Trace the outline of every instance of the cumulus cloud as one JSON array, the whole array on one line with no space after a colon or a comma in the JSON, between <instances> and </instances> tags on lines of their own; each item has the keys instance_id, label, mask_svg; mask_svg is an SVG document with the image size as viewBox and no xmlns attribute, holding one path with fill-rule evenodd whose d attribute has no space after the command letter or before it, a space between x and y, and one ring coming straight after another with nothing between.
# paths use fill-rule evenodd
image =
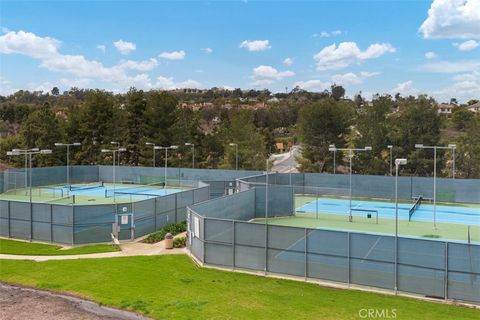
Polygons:
<instances>
[{"instance_id":1,"label":"cumulus cloud","mask_svg":"<svg viewBox=\"0 0 480 320\"><path fill-rule=\"evenodd\" d=\"M181 50L180 51L164 52L163 52L158 56L161 58L169 60L182 60L184 59L186 55L185 51Z\"/></svg>"},{"instance_id":2,"label":"cumulus cloud","mask_svg":"<svg viewBox=\"0 0 480 320\"><path fill-rule=\"evenodd\" d=\"M150 58L152 59L142 61L124 60L121 61L117 66L118 68L127 70L148 71L155 69L158 65L158 61L154 58Z\"/></svg>"},{"instance_id":3,"label":"cumulus cloud","mask_svg":"<svg viewBox=\"0 0 480 320\"><path fill-rule=\"evenodd\" d=\"M290 66L291 65L294 63L294 59L289 57L288 57L283 60L283 64Z\"/></svg>"},{"instance_id":4,"label":"cumulus cloud","mask_svg":"<svg viewBox=\"0 0 480 320\"><path fill-rule=\"evenodd\" d=\"M437 57L437 54L434 52L430 51L425 53L425 58L428 59L433 59Z\"/></svg>"},{"instance_id":5,"label":"cumulus cloud","mask_svg":"<svg viewBox=\"0 0 480 320\"><path fill-rule=\"evenodd\" d=\"M76 87L79 88L87 88L91 82L91 79L86 78L70 79L66 78L62 78L59 82L64 86L68 88Z\"/></svg>"},{"instance_id":6,"label":"cumulus cloud","mask_svg":"<svg viewBox=\"0 0 480 320\"><path fill-rule=\"evenodd\" d=\"M382 73L378 72L361 72L358 74L354 74L356 73L349 72L349 73L333 75L331 79L334 83L343 85L356 84L360 84L364 82L367 78L373 77L378 75Z\"/></svg>"},{"instance_id":7,"label":"cumulus cloud","mask_svg":"<svg viewBox=\"0 0 480 320\"><path fill-rule=\"evenodd\" d=\"M327 70L344 68L355 62L358 63L370 59L377 58L386 53L395 52L396 49L391 45L387 43L376 43L372 44L364 51L360 50L355 42L343 42L338 45L333 44L324 48L313 57L317 62L317 70Z\"/></svg>"},{"instance_id":8,"label":"cumulus cloud","mask_svg":"<svg viewBox=\"0 0 480 320\"><path fill-rule=\"evenodd\" d=\"M413 85L413 81L410 80L400 83L399 82L395 88L391 90L392 94L396 94L399 93L403 96L407 96L411 95L415 96L419 94L419 90L416 89Z\"/></svg>"},{"instance_id":9,"label":"cumulus cloud","mask_svg":"<svg viewBox=\"0 0 480 320\"><path fill-rule=\"evenodd\" d=\"M313 34L313 37L325 38L338 36L342 34L342 31L338 30L334 30L336 31L327 32L329 31L321 31L323 32Z\"/></svg>"},{"instance_id":10,"label":"cumulus cloud","mask_svg":"<svg viewBox=\"0 0 480 320\"><path fill-rule=\"evenodd\" d=\"M245 48L249 51L263 51L271 48L271 46L269 44L269 40L255 40L251 41L249 40L245 40L238 46L241 48Z\"/></svg>"},{"instance_id":11,"label":"cumulus cloud","mask_svg":"<svg viewBox=\"0 0 480 320\"><path fill-rule=\"evenodd\" d=\"M189 79L181 82L175 82L173 77L169 77L159 76L156 80L155 87L167 90L170 90L180 88L196 88L200 87L200 83L197 81Z\"/></svg>"},{"instance_id":12,"label":"cumulus cloud","mask_svg":"<svg viewBox=\"0 0 480 320\"><path fill-rule=\"evenodd\" d=\"M460 43L453 43L453 46L457 47L458 50L463 51L470 51L480 46L480 41L470 40Z\"/></svg>"},{"instance_id":13,"label":"cumulus cloud","mask_svg":"<svg viewBox=\"0 0 480 320\"><path fill-rule=\"evenodd\" d=\"M322 91L327 90L330 88L331 84L327 82L324 82L320 80L316 79L311 79L313 80L302 81L298 81L294 83L294 86L309 91Z\"/></svg>"},{"instance_id":14,"label":"cumulus cloud","mask_svg":"<svg viewBox=\"0 0 480 320\"><path fill-rule=\"evenodd\" d=\"M276 80L281 80L287 77L295 76L294 72L288 70L286 71L279 71L271 66L263 65L261 65L253 69L253 78L255 79L257 84L267 84L271 83Z\"/></svg>"},{"instance_id":15,"label":"cumulus cloud","mask_svg":"<svg viewBox=\"0 0 480 320\"><path fill-rule=\"evenodd\" d=\"M136 46L134 43L121 40L119 40L113 43L116 49L123 55L127 55L132 51L136 50Z\"/></svg>"},{"instance_id":16,"label":"cumulus cloud","mask_svg":"<svg viewBox=\"0 0 480 320\"><path fill-rule=\"evenodd\" d=\"M473 70L478 70L480 67L480 60L461 60L459 61L441 61L425 64L419 68L422 70L430 72L439 73L460 73L469 72Z\"/></svg>"},{"instance_id":17,"label":"cumulus cloud","mask_svg":"<svg viewBox=\"0 0 480 320\"><path fill-rule=\"evenodd\" d=\"M453 83L446 87L432 92L432 95L439 101L448 101L452 98L456 98L457 100L465 102L472 99L478 99L480 96L480 71L473 71L472 73L466 74L457 75L452 78Z\"/></svg>"},{"instance_id":18,"label":"cumulus cloud","mask_svg":"<svg viewBox=\"0 0 480 320\"><path fill-rule=\"evenodd\" d=\"M423 37L427 39L466 38L480 38L480 0L434 0L428 12L428 16L419 29Z\"/></svg>"},{"instance_id":19,"label":"cumulus cloud","mask_svg":"<svg viewBox=\"0 0 480 320\"><path fill-rule=\"evenodd\" d=\"M151 87L150 78L147 74L128 75L127 70L145 71L151 68L157 63L151 60L141 62L129 61L123 61L118 64L111 67L107 67L95 60L89 60L81 55L67 55L59 52L61 41L47 37L41 37L29 32L20 31L16 32L12 31L4 35L0 36L0 52L6 54L20 54L40 60L40 66L50 71L60 72L72 75L79 79L96 79L124 87L136 86L143 88L147 88Z\"/></svg>"}]
</instances>

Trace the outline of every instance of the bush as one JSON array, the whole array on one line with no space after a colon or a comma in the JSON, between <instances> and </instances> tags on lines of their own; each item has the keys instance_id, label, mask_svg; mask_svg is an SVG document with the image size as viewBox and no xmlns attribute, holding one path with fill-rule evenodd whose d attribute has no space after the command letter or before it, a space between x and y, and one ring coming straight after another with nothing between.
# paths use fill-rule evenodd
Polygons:
<instances>
[{"instance_id":1,"label":"bush","mask_svg":"<svg viewBox=\"0 0 480 320\"><path fill-rule=\"evenodd\" d=\"M173 244L174 248L182 248L186 246L187 237L179 237L174 239Z\"/></svg>"},{"instance_id":2,"label":"bush","mask_svg":"<svg viewBox=\"0 0 480 320\"><path fill-rule=\"evenodd\" d=\"M151 234L142 241L145 243L154 243L159 242L164 240L166 233L170 233L175 236L175 235L186 231L186 221L176 224L172 224L168 225L156 232Z\"/></svg>"}]
</instances>

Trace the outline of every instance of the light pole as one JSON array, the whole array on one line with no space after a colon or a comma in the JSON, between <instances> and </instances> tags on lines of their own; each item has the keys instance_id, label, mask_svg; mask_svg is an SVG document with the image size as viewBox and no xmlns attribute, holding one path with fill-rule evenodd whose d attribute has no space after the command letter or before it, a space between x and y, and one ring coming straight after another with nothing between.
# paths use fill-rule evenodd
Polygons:
<instances>
[{"instance_id":1,"label":"light pole","mask_svg":"<svg viewBox=\"0 0 480 320\"><path fill-rule=\"evenodd\" d=\"M452 178L455 179L455 168L456 170L455 163L455 156L456 144L448 144L448 147L453 150L452 151L453 155L452 156L453 160L452 165Z\"/></svg>"},{"instance_id":2,"label":"light pole","mask_svg":"<svg viewBox=\"0 0 480 320\"><path fill-rule=\"evenodd\" d=\"M371 151L373 147L369 146L365 147L361 149L357 148L343 148L329 147L329 151L334 151L332 152L341 151L348 151L349 153L349 222L353 222L352 209L352 160L354 155L353 151Z\"/></svg>"},{"instance_id":3,"label":"light pole","mask_svg":"<svg viewBox=\"0 0 480 320\"><path fill-rule=\"evenodd\" d=\"M120 149L120 143L115 141L112 141L111 144L112 145L116 146L118 148L116 149ZM120 154L119 152L117 159L118 166L120 166Z\"/></svg>"},{"instance_id":4,"label":"light pole","mask_svg":"<svg viewBox=\"0 0 480 320\"><path fill-rule=\"evenodd\" d=\"M195 144L191 143L185 143L185 146L191 146L192 148L192 168L195 168Z\"/></svg>"},{"instance_id":5,"label":"light pole","mask_svg":"<svg viewBox=\"0 0 480 320\"><path fill-rule=\"evenodd\" d=\"M155 143L148 142L144 143L149 146L152 146L153 150L153 167L157 166L156 165L156 147Z\"/></svg>"},{"instance_id":6,"label":"light pole","mask_svg":"<svg viewBox=\"0 0 480 320\"><path fill-rule=\"evenodd\" d=\"M392 169L393 171L392 165L393 165L392 161L393 163L393 145L387 145L387 147L390 151L390 176L393 174Z\"/></svg>"},{"instance_id":7,"label":"light pole","mask_svg":"<svg viewBox=\"0 0 480 320\"><path fill-rule=\"evenodd\" d=\"M394 289L396 294L397 293L398 283L398 178L399 166L402 165L406 165L407 163L407 159L395 159L395 193L395 284Z\"/></svg>"},{"instance_id":8,"label":"light pole","mask_svg":"<svg viewBox=\"0 0 480 320\"><path fill-rule=\"evenodd\" d=\"M330 144L329 147L329 151L331 147L332 148L334 156L333 157L333 174L336 174L336 148L334 144Z\"/></svg>"},{"instance_id":9,"label":"light pole","mask_svg":"<svg viewBox=\"0 0 480 320\"><path fill-rule=\"evenodd\" d=\"M70 174L69 161L70 147L79 146L82 144L77 142L76 142L74 143L55 143L55 146L58 147L66 147L67 151L67 184L69 187L70 189Z\"/></svg>"},{"instance_id":10,"label":"light pole","mask_svg":"<svg viewBox=\"0 0 480 320\"><path fill-rule=\"evenodd\" d=\"M168 150L171 150L178 149L178 146L174 145L167 147L156 146L155 149L165 150L165 158L164 173L165 177L164 187L165 190L167 187L167 177L168 159Z\"/></svg>"},{"instance_id":11,"label":"light pole","mask_svg":"<svg viewBox=\"0 0 480 320\"><path fill-rule=\"evenodd\" d=\"M25 155L25 157L28 157L29 161L29 199L31 203L32 201L32 155L41 154L51 154L52 150L48 149L44 149L40 150L39 148L33 148L31 149L12 149L12 151L7 152L8 157L9 156L14 156ZM24 187L27 188L27 186Z\"/></svg>"},{"instance_id":12,"label":"light pole","mask_svg":"<svg viewBox=\"0 0 480 320\"><path fill-rule=\"evenodd\" d=\"M28 193L28 161L29 157L28 156L28 152L34 152L39 151L39 148L34 148L30 149L12 149L12 151L8 151L7 154L9 156L23 155L25 156L24 161L25 159L24 168L24 176L25 174L24 181L25 195L29 194Z\"/></svg>"},{"instance_id":13,"label":"light pole","mask_svg":"<svg viewBox=\"0 0 480 320\"><path fill-rule=\"evenodd\" d=\"M456 146L455 144L450 144L447 146L425 146L422 144L415 144L415 148L420 149L433 149L434 151L434 173L433 192L433 196L434 208L433 213L434 227L436 230L436 166L437 160L436 162L437 149L451 149L455 150Z\"/></svg>"},{"instance_id":14,"label":"light pole","mask_svg":"<svg viewBox=\"0 0 480 320\"><path fill-rule=\"evenodd\" d=\"M120 154L120 152L124 152L127 150L124 148L119 148L117 149L102 149L101 152L104 153L112 153L113 163L113 170L112 168L113 176L113 194L114 202L116 201L116 197L115 193L116 187L116 174L115 167L116 165L115 156L117 152Z\"/></svg>"},{"instance_id":15,"label":"light pole","mask_svg":"<svg viewBox=\"0 0 480 320\"><path fill-rule=\"evenodd\" d=\"M235 147L236 151L236 169L238 172L238 144L236 143L232 143L228 144L232 147Z\"/></svg>"}]
</instances>

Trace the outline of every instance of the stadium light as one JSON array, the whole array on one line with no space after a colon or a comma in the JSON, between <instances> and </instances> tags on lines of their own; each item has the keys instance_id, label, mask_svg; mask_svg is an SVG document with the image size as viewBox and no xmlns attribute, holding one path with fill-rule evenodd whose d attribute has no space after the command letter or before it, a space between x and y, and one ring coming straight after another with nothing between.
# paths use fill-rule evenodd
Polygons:
<instances>
[{"instance_id":1,"label":"stadium light","mask_svg":"<svg viewBox=\"0 0 480 320\"><path fill-rule=\"evenodd\" d=\"M145 145L150 146L152 146L153 152L153 167L156 167L156 153L157 147L156 149L156 144L151 142L146 142Z\"/></svg>"},{"instance_id":2,"label":"stadium light","mask_svg":"<svg viewBox=\"0 0 480 320\"><path fill-rule=\"evenodd\" d=\"M236 143L229 143L229 146L234 147L235 147L236 151L236 167L235 165L237 172L238 170L238 144Z\"/></svg>"},{"instance_id":3,"label":"stadium light","mask_svg":"<svg viewBox=\"0 0 480 320\"><path fill-rule=\"evenodd\" d=\"M392 171L393 169L392 165L393 157L393 145L387 145L387 147L390 151L390 173L389 171L390 177L393 173Z\"/></svg>"},{"instance_id":4,"label":"stadium light","mask_svg":"<svg viewBox=\"0 0 480 320\"><path fill-rule=\"evenodd\" d=\"M118 152L120 156L120 152L124 152L127 151L126 148L119 148L117 149L101 149L101 152L104 153L109 153L111 152L113 156L113 166L112 170L113 180L113 200L115 203L116 199L116 195L115 193L116 187L116 161L115 161L117 151ZM117 144L117 142L111 142L111 144Z\"/></svg>"},{"instance_id":5,"label":"stadium light","mask_svg":"<svg viewBox=\"0 0 480 320\"><path fill-rule=\"evenodd\" d=\"M425 146L422 144L415 144L415 148L422 149L433 149L434 151L434 179L433 185L434 183L433 190L433 203L434 201L433 208L434 208L433 213L434 227L436 230L436 170L437 172L436 167L437 162L436 157L437 153L437 149L449 149L453 150L452 178L454 179L455 177L455 154L456 144L449 144L446 146Z\"/></svg>"},{"instance_id":6,"label":"stadium light","mask_svg":"<svg viewBox=\"0 0 480 320\"><path fill-rule=\"evenodd\" d=\"M407 163L407 159L401 158L397 159L395 159L395 168L396 166L395 175L395 284L394 289L395 293L397 293L398 283L398 262L397 264L398 258L398 178L399 166L402 165L406 165Z\"/></svg>"},{"instance_id":7,"label":"stadium light","mask_svg":"<svg viewBox=\"0 0 480 320\"><path fill-rule=\"evenodd\" d=\"M352 210L352 160L354 155L353 151L368 151L372 150L372 146L367 146L363 148L338 148L333 145L330 145L328 150L333 152L340 151L348 151L349 153L349 199L349 221L351 222L353 221Z\"/></svg>"},{"instance_id":8,"label":"stadium light","mask_svg":"<svg viewBox=\"0 0 480 320\"><path fill-rule=\"evenodd\" d=\"M168 162L168 150L171 150L178 149L178 146L176 145L172 145L168 147L166 147L156 146L155 149L161 150L165 150L165 158L164 173L165 177L164 178L164 189L166 189L167 185L167 180Z\"/></svg>"},{"instance_id":9,"label":"stadium light","mask_svg":"<svg viewBox=\"0 0 480 320\"><path fill-rule=\"evenodd\" d=\"M334 155L333 158L333 174L336 174L336 148L334 144L330 144L329 147L329 151L333 151Z\"/></svg>"},{"instance_id":10,"label":"stadium light","mask_svg":"<svg viewBox=\"0 0 480 320\"><path fill-rule=\"evenodd\" d=\"M192 148L192 169L195 168L195 144L187 142L186 144L185 142L185 146L191 146Z\"/></svg>"},{"instance_id":11,"label":"stadium light","mask_svg":"<svg viewBox=\"0 0 480 320\"><path fill-rule=\"evenodd\" d=\"M27 194L27 186L29 185L30 194L29 197L31 203L32 201L32 155L41 154L51 154L53 150L47 149L32 148L30 149L13 149L6 154L9 156L16 156L25 155L25 191ZM30 173L28 176L27 167L29 167L29 171ZM28 164L29 161L29 166Z\"/></svg>"},{"instance_id":12,"label":"stadium light","mask_svg":"<svg viewBox=\"0 0 480 320\"><path fill-rule=\"evenodd\" d=\"M69 164L70 158L70 147L76 146L80 146L82 144L78 142L73 142L75 143L55 143L54 145L57 147L66 147L67 153L67 184L69 187L71 186L70 181L70 168Z\"/></svg>"}]
</instances>

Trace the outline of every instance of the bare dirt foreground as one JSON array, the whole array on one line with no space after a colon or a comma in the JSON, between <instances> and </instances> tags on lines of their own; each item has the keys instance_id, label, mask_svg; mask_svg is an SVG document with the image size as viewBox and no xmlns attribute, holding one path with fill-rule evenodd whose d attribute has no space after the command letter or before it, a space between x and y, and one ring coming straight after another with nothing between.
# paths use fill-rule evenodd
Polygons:
<instances>
[{"instance_id":1,"label":"bare dirt foreground","mask_svg":"<svg viewBox=\"0 0 480 320\"><path fill-rule=\"evenodd\" d=\"M110 319L133 320L144 320L151 319L134 313L101 306L96 303L71 296L53 293L47 291L18 287L0 283L0 319L19 320L33 319L38 320L75 320L86 319L91 320Z\"/></svg>"}]
</instances>

